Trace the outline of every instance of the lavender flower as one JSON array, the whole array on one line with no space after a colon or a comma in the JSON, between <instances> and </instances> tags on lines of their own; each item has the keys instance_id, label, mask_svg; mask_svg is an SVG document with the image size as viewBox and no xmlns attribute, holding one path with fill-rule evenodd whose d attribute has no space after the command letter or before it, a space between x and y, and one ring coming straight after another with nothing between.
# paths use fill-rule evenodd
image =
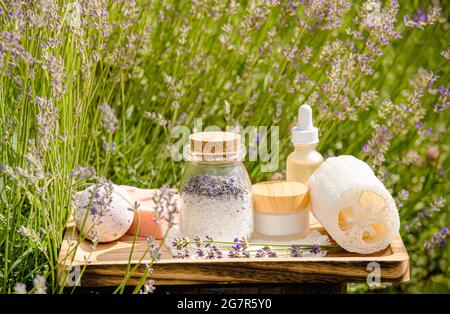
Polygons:
<instances>
[{"instance_id":1,"label":"lavender flower","mask_svg":"<svg viewBox=\"0 0 450 314\"><path fill-rule=\"evenodd\" d=\"M174 254L174 258L183 259L190 257L191 255L190 251L188 249L184 249L180 251L175 255Z\"/></svg>"},{"instance_id":2,"label":"lavender flower","mask_svg":"<svg viewBox=\"0 0 450 314\"><path fill-rule=\"evenodd\" d=\"M149 247L149 251L150 259L154 261L158 261L161 259L162 255L162 254L160 251L160 247L153 243L154 239L152 238L148 238L147 241Z\"/></svg>"},{"instance_id":3,"label":"lavender flower","mask_svg":"<svg viewBox=\"0 0 450 314\"><path fill-rule=\"evenodd\" d=\"M109 211L112 200L113 186L111 181L107 180L106 182L101 182L97 184L92 188L88 190L89 194L90 203L84 205L84 209L90 206L88 209L94 218L98 223L102 223L99 220L101 216L103 216Z\"/></svg>"},{"instance_id":4,"label":"lavender flower","mask_svg":"<svg viewBox=\"0 0 450 314\"><path fill-rule=\"evenodd\" d=\"M38 275L33 279L34 293L35 294L46 294L46 292L47 290L45 277Z\"/></svg>"},{"instance_id":5,"label":"lavender flower","mask_svg":"<svg viewBox=\"0 0 450 314\"><path fill-rule=\"evenodd\" d=\"M194 243L196 247L197 246L199 248L203 245L203 241L201 237L200 236L196 236L194 239Z\"/></svg>"},{"instance_id":6,"label":"lavender flower","mask_svg":"<svg viewBox=\"0 0 450 314\"><path fill-rule=\"evenodd\" d=\"M223 257L223 253L218 246L214 244L210 244L207 248L206 257L208 259L214 259L219 258L219 259Z\"/></svg>"},{"instance_id":7,"label":"lavender flower","mask_svg":"<svg viewBox=\"0 0 450 314\"><path fill-rule=\"evenodd\" d=\"M448 60L450 60L450 43L447 48L448 49L446 49L441 52L441 56Z\"/></svg>"},{"instance_id":8,"label":"lavender flower","mask_svg":"<svg viewBox=\"0 0 450 314\"><path fill-rule=\"evenodd\" d=\"M179 211L177 200L175 193L173 190L166 188L162 188L157 190L152 198L154 204L155 218L155 223L160 223L163 221L167 222L169 228L173 227L176 223L176 215Z\"/></svg>"},{"instance_id":9,"label":"lavender flower","mask_svg":"<svg viewBox=\"0 0 450 314\"><path fill-rule=\"evenodd\" d=\"M303 247L297 245L293 245L289 247L290 255L292 257L302 257L304 251Z\"/></svg>"},{"instance_id":10,"label":"lavender flower","mask_svg":"<svg viewBox=\"0 0 450 314\"><path fill-rule=\"evenodd\" d=\"M98 236L98 232L96 230L92 230L90 234L91 240L91 244L90 246L91 250L95 251L97 246L99 242Z\"/></svg>"},{"instance_id":11,"label":"lavender flower","mask_svg":"<svg viewBox=\"0 0 450 314\"><path fill-rule=\"evenodd\" d=\"M292 59L296 58L298 52L298 48L295 46L288 46L282 51L284 56L289 60L294 60Z\"/></svg>"},{"instance_id":12,"label":"lavender flower","mask_svg":"<svg viewBox=\"0 0 450 314\"><path fill-rule=\"evenodd\" d=\"M434 235L431 239L424 242L424 247L428 250L433 250L437 248L441 248L444 246L447 239L450 235L449 228L445 227L438 232L434 234Z\"/></svg>"},{"instance_id":13,"label":"lavender flower","mask_svg":"<svg viewBox=\"0 0 450 314\"><path fill-rule=\"evenodd\" d=\"M390 144L390 141L392 137L392 132L385 126L379 125L375 127L375 131L372 137L363 147L363 153L372 157L372 161L375 165L380 166L384 161L384 154L387 150Z\"/></svg>"},{"instance_id":14,"label":"lavender flower","mask_svg":"<svg viewBox=\"0 0 450 314\"><path fill-rule=\"evenodd\" d=\"M440 197L430 203L428 208L424 208L420 210L414 218L406 225L404 227L406 231L410 231L423 225L424 222L429 219L434 215L434 213L440 212L441 210L445 205L446 201L443 197Z\"/></svg>"},{"instance_id":15,"label":"lavender flower","mask_svg":"<svg viewBox=\"0 0 450 314\"><path fill-rule=\"evenodd\" d=\"M200 258L204 257L205 255L205 251L200 248L199 247L196 251L197 256Z\"/></svg>"},{"instance_id":16,"label":"lavender flower","mask_svg":"<svg viewBox=\"0 0 450 314\"><path fill-rule=\"evenodd\" d=\"M412 28L414 28L423 29L425 26L434 24L438 19L441 14L441 8L437 5L432 7L426 14L422 8L418 8L417 11L417 16L413 18L409 18L411 17L407 15L404 16L404 22L405 26Z\"/></svg>"},{"instance_id":17,"label":"lavender flower","mask_svg":"<svg viewBox=\"0 0 450 314\"><path fill-rule=\"evenodd\" d=\"M15 130L15 125L14 121L11 116L9 118L8 116L4 118L0 117L0 125L2 126L0 129L0 145L4 146L8 143L6 142L10 142L12 137Z\"/></svg>"},{"instance_id":18,"label":"lavender flower","mask_svg":"<svg viewBox=\"0 0 450 314\"><path fill-rule=\"evenodd\" d=\"M277 257L277 253L270 248L271 247L266 246L262 248L261 248L256 251L255 256L256 258L273 257Z\"/></svg>"},{"instance_id":19,"label":"lavender flower","mask_svg":"<svg viewBox=\"0 0 450 314\"><path fill-rule=\"evenodd\" d=\"M312 246L310 250L310 253L313 255L319 255L321 251L320 246L316 244L312 245Z\"/></svg>"},{"instance_id":20,"label":"lavender flower","mask_svg":"<svg viewBox=\"0 0 450 314\"><path fill-rule=\"evenodd\" d=\"M144 115L145 118L148 118L158 123L158 125L162 126L164 127L168 125L168 121L160 114L162 113L150 112L145 112Z\"/></svg>"},{"instance_id":21,"label":"lavender flower","mask_svg":"<svg viewBox=\"0 0 450 314\"><path fill-rule=\"evenodd\" d=\"M104 140L103 143L103 147L105 152L108 153L115 154L117 147L116 143L114 142L112 142L110 143Z\"/></svg>"},{"instance_id":22,"label":"lavender flower","mask_svg":"<svg viewBox=\"0 0 450 314\"><path fill-rule=\"evenodd\" d=\"M78 166L72 170L69 175L74 178L76 179L80 179L93 178L96 176L96 169L90 166Z\"/></svg>"},{"instance_id":23,"label":"lavender flower","mask_svg":"<svg viewBox=\"0 0 450 314\"><path fill-rule=\"evenodd\" d=\"M102 120L103 128L110 134L114 133L117 130L118 126L118 119L117 119L115 114L115 110L111 108L108 104L104 103L104 104L99 107L99 108L102 112Z\"/></svg>"},{"instance_id":24,"label":"lavender flower","mask_svg":"<svg viewBox=\"0 0 450 314\"><path fill-rule=\"evenodd\" d=\"M434 112L439 113L445 111L450 105L450 87L446 88L444 86L440 86L439 90L438 88L439 99L437 104L435 104L434 108Z\"/></svg>"},{"instance_id":25,"label":"lavender flower","mask_svg":"<svg viewBox=\"0 0 450 314\"><path fill-rule=\"evenodd\" d=\"M44 165L41 156L28 153L24 156L27 163L27 167L18 167L14 168L8 165L3 165L0 169L4 174L16 183L17 187L26 187L36 189L42 189L43 187L39 185L43 184L44 180L48 178L48 174L45 173L44 169Z\"/></svg>"},{"instance_id":26,"label":"lavender flower","mask_svg":"<svg viewBox=\"0 0 450 314\"><path fill-rule=\"evenodd\" d=\"M33 229L22 225L17 231L17 233L29 239L30 243L39 250L44 253L47 253L47 248L44 244L44 243L41 239L41 234L37 232Z\"/></svg>"},{"instance_id":27,"label":"lavender flower","mask_svg":"<svg viewBox=\"0 0 450 314\"><path fill-rule=\"evenodd\" d=\"M248 243L246 239L244 238L240 239L238 238L233 239L234 245L231 246L231 250L229 250L228 255L229 257L233 258L244 257L249 258L250 254L247 249L248 249Z\"/></svg>"},{"instance_id":28,"label":"lavender flower","mask_svg":"<svg viewBox=\"0 0 450 314\"><path fill-rule=\"evenodd\" d=\"M189 250L190 245L195 245L195 251L196 257L209 259L222 258L224 257L224 252L227 251L226 256L229 258L249 258L253 257L257 258L268 257L277 257L281 252L286 253L293 257L312 256L322 256L326 255L326 251L322 251L320 245L307 245L303 246L293 245L278 245L276 250L272 249L269 245L258 243L251 244L246 238L236 238L232 241L228 242L221 241L217 243L209 236L206 236L204 240L198 236L196 236L193 241L186 238L175 238L171 245L179 251L175 256L179 258L184 258L193 253ZM255 251L250 249L253 247L259 247ZM327 249L334 249L330 247Z\"/></svg>"},{"instance_id":29,"label":"lavender flower","mask_svg":"<svg viewBox=\"0 0 450 314\"><path fill-rule=\"evenodd\" d=\"M399 208L404 206L404 202L408 200L409 196L409 191L405 189L403 189L397 194L397 198L395 200L396 204Z\"/></svg>"},{"instance_id":30,"label":"lavender flower","mask_svg":"<svg viewBox=\"0 0 450 314\"><path fill-rule=\"evenodd\" d=\"M3 55L8 53L11 57L11 61L7 65L10 67L16 67L20 62L24 62L25 64L32 65L36 60L32 56L21 44L21 37L20 33L9 32L5 30L6 31L2 31L0 43L0 69L3 70L4 68L4 60ZM16 17L10 16L11 20L18 22L22 19Z\"/></svg>"},{"instance_id":31,"label":"lavender flower","mask_svg":"<svg viewBox=\"0 0 450 314\"><path fill-rule=\"evenodd\" d=\"M183 188L182 193L194 194L198 196L202 196L214 198L217 197L222 197L226 196L236 198L242 198L250 192L244 182L239 177L235 176L216 176L206 175L204 176L194 176L188 179Z\"/></svg>"},{"instance_id":32,"label":"lavender flower","mask_svg":"<svg viewBox=\"0 0 450 314\"><path fill-rule=\"evenodd\" d=\"M58 100L61 99L66 90L65 82L66 76L64 69L62 57L60 55L57 59L52 53L46 52L43 55L43 59L42 66L44 70L48 71L51 76L51 82L53 94L54 98Z\"/></svg>"},{"instance_id":33,"label":"lavender flower","mask_svg":"<svg viewBox=\"0 0 450 314\"><path fill-rule=\"evenodd\" d=\"M52 143L56 140L58 132L58 127L59 113L57 109L56 109L52 100L47 98L39 96L35 98L35 102L40 110L36 115L36 123L37 127L38 135L37 141L40 152L48 151L50 148Z\"/></svg>"},{"instance_id":34,"label":"lavender flower","mask_svg":"<svg viewBox=\"0 0 450 314\"><path fill-rule=\"evenodd\" d=\"M14 286L14 294L27 294L27 292L26 285L23 283L16 283Z\"/></svg>"},{"instance_id":35,"label":"lavender flower","mask_svg":"<svg viewBox=\"0 0 450 314\"><path fill-rule=\"evenodd\" d=\"M175 238L173 242L172 241L172 246L176 248L177 250L181 250L185 248L190 244L190 240L187 238Z\"/></svg>"},{"instance_id":36,"label":"lavender flower","mask_svg":"<svg viewBox=\"0 0 450 314\"><path fill-rule=\"evenodd\" d=\"M302 3L306 5L304 10L305 20L310 22L307 24L302 22L302 26L306 27L309 31L313 28L332 29L337 29L342 25L342 20L347 12L351 7L351 2L343 0L334 1L313 0L309 1L305 1Z\"/></svg>"},{"instance_id":37,"label":"lavender flower","mask_svg":"<svg viewBox=\"0 0 450 314\"><path fill-rule=\"evenodd\" d=\"M145 285L144 285L142 290L138 293L141 294L152 294L156 289L156 287L154 285L155 281L151 279L149 279Z\"/></svg>"}]
</instances>

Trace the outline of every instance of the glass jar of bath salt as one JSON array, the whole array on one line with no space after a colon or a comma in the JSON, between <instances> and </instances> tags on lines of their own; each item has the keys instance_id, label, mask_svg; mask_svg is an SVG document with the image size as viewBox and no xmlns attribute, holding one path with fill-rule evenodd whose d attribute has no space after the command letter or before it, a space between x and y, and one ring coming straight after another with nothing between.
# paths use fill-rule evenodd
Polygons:
<instances>
[{"instance_id":1,"label":"glass jar of bath salt","mask_svg":"<svg viewBox=\"0 0 450 314\"><path fill-rule=\"evenodd\" d=\"M192 134L189 138L190 143L184 148L184 155L186 163L180 187L181 203L180 225L182 235L192 238L199 236L203 238L208 235L217 241L231 241L235 238L249 238L253 231L253 217L251 187L251 181L242 161L245 154L245 148L240 145L240 134L226 132L201 132Z\"/></svg>"}]
</instances>

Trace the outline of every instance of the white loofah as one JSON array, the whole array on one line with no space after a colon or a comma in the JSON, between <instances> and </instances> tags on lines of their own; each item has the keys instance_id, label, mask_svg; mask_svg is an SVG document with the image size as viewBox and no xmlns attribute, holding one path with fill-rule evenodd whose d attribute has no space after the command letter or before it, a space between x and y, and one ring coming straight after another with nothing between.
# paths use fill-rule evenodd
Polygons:
<instances>
[{"instance_id":1,"label":"white loofah","mask_svg":"<svg viewBox=\"0 0 450 314\"><path fill-rule=\"evenodd\" d=\"M362 161L352 156L329 157L314 173L310 178L308 183L311 199L311 210L317 219L337 243L347 251L365 254L373 253L386 248L398 234L400 225L399 215L394 200L383 184L375 175L370 167Z\"/></svg>"},{"instance_id":2,"label":"white loofah","mask_svg":"<svg viewBox=\"0 0 450 314\"><path fill-rule=\"evenodd\" d=\"M101 186L93 197L95 184L83 191L79 192L75 195L74 214L77 228L87 239L91 240L94 238L100 242L108 242L116 240L125 234L130 227L134 217L134 213L131 209L133 203L128 193L122 188L116 185L112 185L112 193L107 193L105 187ZM89 207L89 211L86 217L86 211Z\"/></svg>"}]
</instances>

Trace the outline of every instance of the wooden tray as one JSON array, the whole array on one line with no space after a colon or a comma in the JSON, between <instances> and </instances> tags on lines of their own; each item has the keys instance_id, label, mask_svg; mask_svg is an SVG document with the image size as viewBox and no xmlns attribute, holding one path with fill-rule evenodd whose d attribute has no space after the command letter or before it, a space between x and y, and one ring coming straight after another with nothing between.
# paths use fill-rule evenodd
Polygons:
<instances>
[{"instance_id":1,"label":"wooden tray","mask_svg":"<svg viewBox=\"0 0 450 314\"><path fill-rule=\"evenodd\" d=\"M302 257L296 258L288 257L266 258L229 258L208 260L204 259L175 259L167 247L163 247L161 260L154 264L151 277L157 285L236 284L275 284L298 283L323 283L366 282L366 278L373 270L368 263L375 262L379 264L381 273L381 282L409 281L409 257L399 234L388 248L378 253L367 255L354 254L345 251L331 252L324 257ZM84 240L75 251L77 234L73 221L67 227L59 256L58 274L60 281L60 285L72 286L75 281L76 272L84 269L80 284L84 287L117 286L123 279L126 271L134 236L126 235L117 241L97 245L97 249L93 250L89 241ZM135 245L134 252L131 259L132 265L136 264L148 247L146 238L139 237ZM152 262L147 254L138 269L129 279L128 285L136 285L146 269L145 263ZM327 233L319 224L310 227L323 233ZM142 190L138 189L139 193L132 193L137 201L143 195ZM150 195L155 190L147 190Z\"/></svg>"}]
</instances>

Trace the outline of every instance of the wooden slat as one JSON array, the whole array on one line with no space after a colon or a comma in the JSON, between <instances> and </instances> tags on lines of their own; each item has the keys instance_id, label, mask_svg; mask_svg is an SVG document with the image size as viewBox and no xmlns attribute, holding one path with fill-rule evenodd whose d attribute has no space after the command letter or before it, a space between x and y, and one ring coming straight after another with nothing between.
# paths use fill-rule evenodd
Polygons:
<instances>
[{"instance_id":1,"label":"wooden slat","mask_svg":"<svg viewBox=\"0 0 450 314\"><path fill-rule=\"evenodd\" d=\"M208 260L204 259L176 259L172 257L169 249L163 245L162 258L153 267L152 277L158 285L226 284L317 283L364 282L371 271L366 269L369 262L377 262L381 267L381 282L405 281L409 280L409 257L399 234L388 248L378 253L367 255L354 254L342 250L335 252L330 252L324 257L304 257L296 258L288 257L266 258L229 258ZM75 250L78 234L72 221L66 229L65 236L59 256L59 263L58 272L61 285L69 286L71 282L66 280L68 275L68 268L73 267L85 268L80 284L85 287L114 286L121 282L125 274L134 237L127 234L117 241L97 245L97 249L93 250L89 241L83 241ZM137 237L131 261L133 265L142 257L148 246L146 238ZM147 254L136 272L131 277L127 284L136 285L145 270L145 263L151 263L150 258ZM324 229L319 225L313 225L312 228L324 233ZM137 200L147 194L140 189ZM153 190L147 190L150 195Z\"/></svg>"}]
</instances>

